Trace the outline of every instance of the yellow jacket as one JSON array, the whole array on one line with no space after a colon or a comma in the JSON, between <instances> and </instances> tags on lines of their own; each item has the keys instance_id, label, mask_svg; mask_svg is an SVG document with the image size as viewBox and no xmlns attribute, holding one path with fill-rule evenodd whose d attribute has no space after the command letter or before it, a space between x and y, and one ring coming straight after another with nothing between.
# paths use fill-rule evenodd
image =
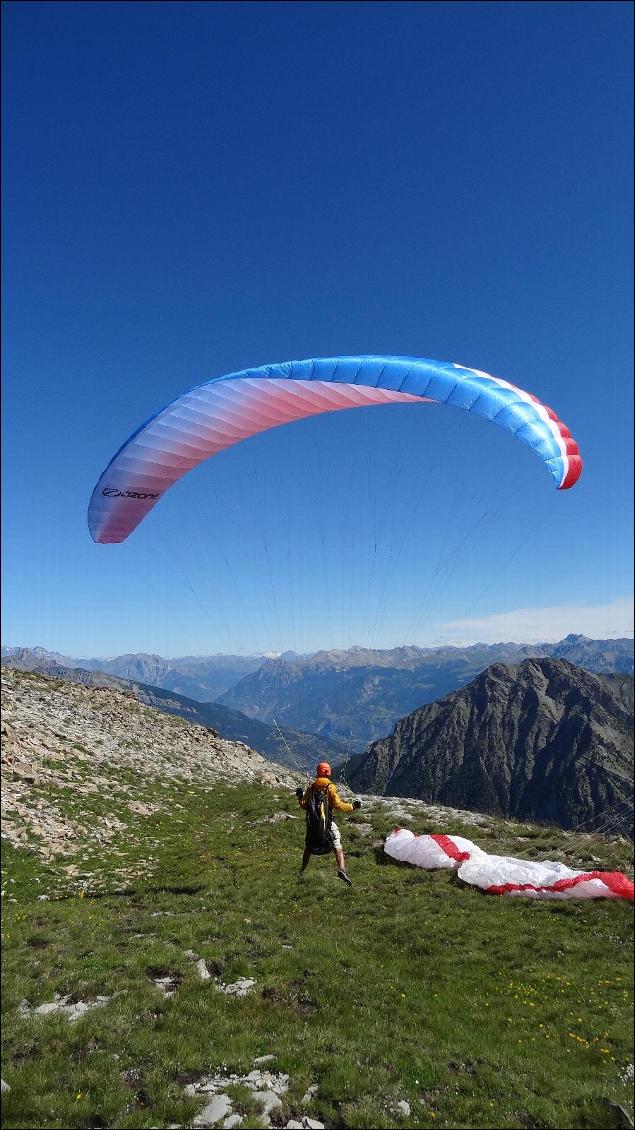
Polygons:
<instances>
[{"instance_id":1,"label":"yellow jacket","mask_svg":"<svg viewBox=\"0 0 635 1130\"><path fill-rule=\"evenodd\" d=\"M318 777L306 790L303 797L298 800L302 808L306 809L309 803L313 790L326 791L328 796L329 808L346 813L353 812L353 804L343 801L339 796L336 787L328 778L322 777Z\"/></svg>"}]
</instances>

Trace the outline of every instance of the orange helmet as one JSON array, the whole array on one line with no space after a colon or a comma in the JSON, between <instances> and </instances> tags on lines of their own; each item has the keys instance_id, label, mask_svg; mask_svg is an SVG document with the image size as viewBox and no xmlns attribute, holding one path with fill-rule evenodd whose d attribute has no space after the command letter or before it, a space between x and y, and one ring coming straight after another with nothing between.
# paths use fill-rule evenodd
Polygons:
<instances>
[{"instance_id":1,"label":"orange helmet","mask_svg":"<svg viewBox=\"0 0 635 1130\"><path fill-rule=\"evenodd\" d=\"M316 772L318 777L330 777L332 772L330 764L328 762L322 761L317 766Z\"/></svg>"}]
</instances>

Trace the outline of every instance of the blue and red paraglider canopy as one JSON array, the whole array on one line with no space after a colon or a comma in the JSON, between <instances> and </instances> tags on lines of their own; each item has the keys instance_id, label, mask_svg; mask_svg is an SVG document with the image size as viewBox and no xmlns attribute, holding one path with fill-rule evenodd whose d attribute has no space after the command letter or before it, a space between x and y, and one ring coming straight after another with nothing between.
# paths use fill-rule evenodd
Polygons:
<instances>
[{"instance_id":1,"label":"blue and red paraglider canopy","mask_svg":"<svg viewBox=\"0 0 635 1130\"><path fill-rule=\"evenodd\" d=\"M507 381L461 365L407 357L361 356L313 359L272 364L211 379L180 396L141 425L116 453L96 485L89 505L88 524L95 543L123 542L171 486L197 464L246 438L282 424L326 412L380 404L433 402L456 407L484 418L512 433L537 452L560 490L572 487L581 474L582 462L576 442L555 413L530 394Z\"/></svg>"}]
</instances>

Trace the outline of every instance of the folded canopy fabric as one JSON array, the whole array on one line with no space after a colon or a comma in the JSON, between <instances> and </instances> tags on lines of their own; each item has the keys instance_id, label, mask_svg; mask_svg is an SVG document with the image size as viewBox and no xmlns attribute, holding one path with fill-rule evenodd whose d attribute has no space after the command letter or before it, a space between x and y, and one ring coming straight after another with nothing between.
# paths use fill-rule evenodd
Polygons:
<instances>
[{"instance_id":1,"label":"folded canopy fabric","mask_svg":"<svg viewBox=\"0 0 635 1130\"><path fill-rule=\"evenodd\" d=\"M634 882L621 872L587 871L576 871L557 861L531 861L486 853L474 843L460 836L436 835L418 835L407 829L395 829L386 839L384 851L394 859L427 869L448 868L455 870L463 882L476 886L490 894L520 896L543 899L592 899L601 898L634 900Z\"/></svg>"}]
</instances>

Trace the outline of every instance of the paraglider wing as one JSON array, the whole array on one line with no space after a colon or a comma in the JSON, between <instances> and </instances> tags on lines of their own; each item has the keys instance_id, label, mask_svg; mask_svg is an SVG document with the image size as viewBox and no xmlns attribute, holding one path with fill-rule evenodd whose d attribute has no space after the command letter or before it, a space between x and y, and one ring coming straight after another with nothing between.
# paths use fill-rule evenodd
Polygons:
<instances>
[{"instance_id":1,"label":"paraglider wing","mask_svg":"<svg viewBox=\"0 0 635 1130\"><path fill-rule=\"evenodd\" d=\"M457 872L459 879L490 894L561 900L574 898L589 899L604 898L634 900L633 880L621 872L577 871L558 861L533 861L489 854L467 839L453 835L419 835L407 829L396 829L387 837L383 850L394 859L426 869L451 869Z\"/></svg>"},{"instance_id":2,"label":"paraglider wing","mask_svg":"<svg viewBox=\"0 0 635 1130\"><path fill-rule=\"evenodd\" d=\"M100 543L122 542L132 532L170 486L200 462L246 438L279 425L320 413L379 404L435 402L451 405L487 419L511 432L538 452L560 490L573 486L581 473L582 463L577 445L555 414L530 394L505 381L478 370L454 364L414 358L368 356L330 358L278 363L214 378L190 390L142 424L121 447L99 479L89 504L88 523L93 540Z\"/></svg>"}]
</instances>

